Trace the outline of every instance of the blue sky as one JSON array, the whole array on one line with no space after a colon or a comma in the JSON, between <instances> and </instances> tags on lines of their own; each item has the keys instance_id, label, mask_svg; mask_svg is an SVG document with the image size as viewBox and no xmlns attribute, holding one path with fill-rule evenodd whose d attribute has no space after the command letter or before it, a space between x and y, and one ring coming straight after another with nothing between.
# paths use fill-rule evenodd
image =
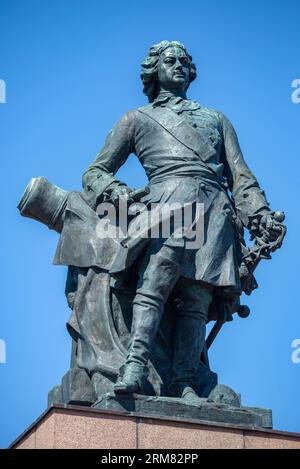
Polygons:
<instances>
[{"instance_id":1,"label":"blue sky","mask_svg":"<svg viewBox=\"0 0 300 469\"><path fill-rule=\"evenodd\" d=\"M269 261L262 262L256 273L260 288L244 301L252 310L251 317L225 325L211 352L211 366L218 373L220 381L240 392L245 405L273 408L274 428L300 432L299 390L300 380L300 365L292 362L292 341L300 337L298 268L300 140L299 136L300 106L291 102L292 80L300 78L299 47L299 30L300 4L298 0L243 0L199 0L152 2L85 0L0 0L0 78L7 83L7 103L0 104L1 204L2 210L1 225L2 249L0 338L6 342L7 364L0 364L0 447L5 447L27 427L46 407L48 390L56 384L69 367L70 341L65 326L69 313L64 296L65 268L51 265L58 236L39 223L19 217L16 206L30 177L43 175L61 188L80 190L82 173L94 158L111 127L125 111L146 103L139 76L141 63L150 45L165 39L182 41L191 52L198 69L198 77L189 90L189 97L225 113L235 125L246 160L265 190L273 210L285 210L289 231L283 248ZM135 157L131 157L118 175L133 188L145 185L146 177Z\"/></svg>"}]
</instances>

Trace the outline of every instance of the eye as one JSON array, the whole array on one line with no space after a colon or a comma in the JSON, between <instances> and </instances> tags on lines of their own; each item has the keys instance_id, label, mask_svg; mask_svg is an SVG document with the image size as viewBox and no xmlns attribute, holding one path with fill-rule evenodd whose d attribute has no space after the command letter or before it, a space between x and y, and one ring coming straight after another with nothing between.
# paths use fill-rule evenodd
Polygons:
<instances>
[{"instance_id":1,"label":"eye","mask_svg":"<svg viewBox=\"0 0 300 469\"><path fill-rule=\"evenodd\" d=\"M164 62L168 64L173 64L175 61L176 60L172 57L169 57L165 58Z\"/></svg>"}]
</instances>

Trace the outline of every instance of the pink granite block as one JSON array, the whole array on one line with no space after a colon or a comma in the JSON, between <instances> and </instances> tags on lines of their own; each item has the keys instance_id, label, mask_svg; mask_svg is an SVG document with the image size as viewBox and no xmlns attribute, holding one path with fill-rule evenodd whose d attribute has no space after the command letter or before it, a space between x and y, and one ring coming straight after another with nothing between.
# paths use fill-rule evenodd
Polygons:
<instances>
[{"instance_id":1,"label":"pink granite block","mask_svg":"<svg viewBox=\"0 0 300 469\"><path fill-rule=\"evenodd\" d=\"M36 447L36 439L35 430L34 430L23 438L16 448L17 449L35 449Z\"/></svg>"},{"instance_id":2,"label":"pink granite block","mask_svg":"<svg viewBox=\"0 0 300 469\"><path fill-rule=\"evenodd\" d=\"M213 448L232 449L230 448L242 449L244 445L243 438L243 434L242 430L228 429L220 429L208 426L203 426L185 423L175 422L160 422L156 420L146 420L142 419L138 426L138 447L145 449L157 448L158 449L209 449Z\"/></svg>"},{"instance_id":3,"label":"pink granite block","mask_svg":"<svg viewBox=\"0 0 300 469\"><path fill-rule=\"evenodd\" d=\"M259 433L261 434L247 433L247 431L244 438L245 444L245 449L300 449L300 439L295 437L295 438L290 436Z\"/></svg>"},{"instance_id":4,"label":"pink granite block","mask_svg":"<svg viewBox=\"0 0 300 469\"><path fill-rule=\"evenodd\" d=\"M96 449L136 449L136 423L135 418L131 418L119 416L110 416L100 415L89 413L84 414L74 411L71 413L55 413L55 439L54 448L60 448L79 449L83 448Z\"/></svg>"},{"instance_id":5,"label":"pink granite block","mask_svg":"<svg viewBox=\"0 0 300 469\"><path fill-rule=\"evenodd\" d=\"M235 449L252 448L267 449L271 448L286 449L300 449L300 434L270 430L240 428L232 426L196 423L182 420L162 419L144 416L138 417L86 408L56 405L48 410L13 443L11 447L23 449L45 448L132 449L138 448L149 449Z\"/></svg>"},{"instance_id":6,"label":"pink granite block","mask_svg":"<svg viewBox=\"0 0 300 469\"><path fill-rule=\"evenodd\" d=\"M53 449L54 447L55 422L55 413L51 413L44 418L38 425L36 429L36 449Z\"/></svg>"}]
</instances>

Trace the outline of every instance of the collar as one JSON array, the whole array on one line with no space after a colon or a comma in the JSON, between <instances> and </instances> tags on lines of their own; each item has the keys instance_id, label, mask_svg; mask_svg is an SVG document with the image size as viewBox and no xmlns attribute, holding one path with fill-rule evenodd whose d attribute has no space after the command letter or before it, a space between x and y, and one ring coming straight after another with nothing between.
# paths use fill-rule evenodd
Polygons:
<instances>
[{"instance_id":1,"label":"collar","mask_svg":"<svg viewBox=\"0 0 300 469\"><path fill-rule=\"evenodd\" d=\"M170 92L166 91L162 91L152 103L153 107L164 107L168 106L178 113L178 114L185 111L193 111L199 109L201 107L196 101L188 100L185 95L184 96L176 96Z\"/></svg>"}]
</instances>

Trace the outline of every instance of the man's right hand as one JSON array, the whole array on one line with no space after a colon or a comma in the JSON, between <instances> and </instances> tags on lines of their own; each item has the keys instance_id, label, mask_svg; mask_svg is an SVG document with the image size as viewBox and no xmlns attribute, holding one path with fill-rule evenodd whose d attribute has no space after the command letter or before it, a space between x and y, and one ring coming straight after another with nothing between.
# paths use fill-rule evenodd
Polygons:
<instances>
[{"instance_id":1,"label":"man's right hand","mask_svg":"<svg viewBox=\"0 0 300 469\"><path fill-rule=\"evenodd\" d=\"M124 185L119 185L114 188L109 196L109 200L117 207L119 206L121 200L125 203L130 204L131 204L133 200L131 200L130 193L133 192L128 186Z\"/></svg>"}]
</instances>

